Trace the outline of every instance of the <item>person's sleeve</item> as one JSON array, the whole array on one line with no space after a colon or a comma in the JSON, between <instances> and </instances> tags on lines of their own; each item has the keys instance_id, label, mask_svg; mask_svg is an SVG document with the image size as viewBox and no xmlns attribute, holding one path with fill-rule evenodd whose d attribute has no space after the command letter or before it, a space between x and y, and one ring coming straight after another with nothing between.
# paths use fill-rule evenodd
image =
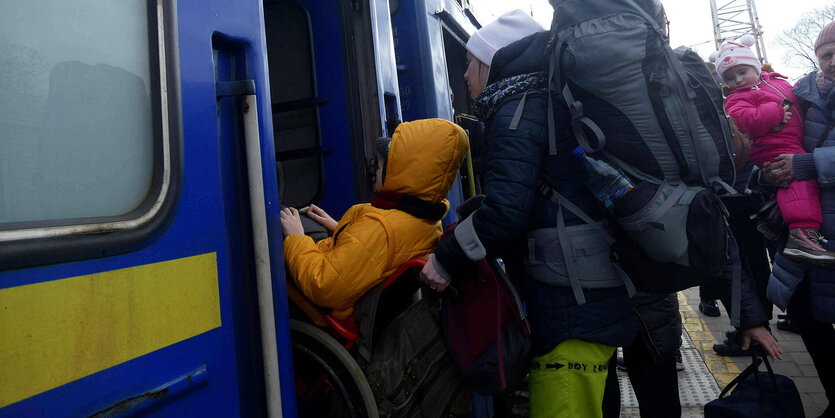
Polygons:
<instances>
[{"instance_id":1,"label":"person's sleeve","mask_svg":"<svg viewBox=\"0 0 835 418\"><path fill-rule=\"evenodd\" d=\"M358 298L375 285L385 271L389 257L387 230L380 219L365 219L355 224L346 224L336 237L323 240L317 245L309 237L300 235L288 236L284 243L284 250L287 267L298 288L314 303L321 306L333 308L342 308L352 305Z\"/></svg>"},{"instance_id":2,"label":"person's sleeve","mask_svg":"<svg viewBox=\"0 0 835 418\"><path fill-rule=\"evenodd\" d=\"M754 287L753 279L747 274L742 271L741 282L740 329L748 329L768 325L768 318L762 303L759 298L759 296ZM734 300L732 303L736 303Z\"/></svg>"},{"instance_id":3,"label":"person's sleeve","mask_svg":"<svg viewBox=\"0 0 835 418\"><path fill-rule=\"evenodd\" d=\"M726 99L725 106L726 111L737 125L741 132L750 134L754 138L761 137L771 132L777 126L781 123L785 114L785 110L777 102L768 102L757 104L751 101L746 95L739 94L732 94Z\"/></svg>"},{"instance_id":4,"label":"person's sleeve","mask_svg":"<svg viewBox=\"0 0 835 418\"><path fill-rule=\"evenodd\" d=\"M835 186L835 147L825 147L823 148L816 148L812 154L814 162L814 167L817 177L819 185L823 188ZM797 158L810 155L811 154L795 155L795 161L797 161ZM804 160L801 158L800 169L803 170ZM794 161L793 165L798 164Z\"/></svg>"},{"instance_id":5,"label":"person's sleeve","mask_svg":"<svg viewBox=\"0 0 835 418\"><path fill-rule=\"evenodd\" d=\"M793 159L792 164L793 173L796 179L803 180L813 179L817 177L817 170L815 164L815 159L813 154L796 154Z\"/></svg>"},{"instance_id":6,"label":"person's sleeve","mask_svg":"<svg viewBox=\"0 0 835 418\"><path fill-rule=\"evenodd\" d=\"M510 125L520 100L513 100L506 103L498 110L486 133L489 142L486 163L485 191L486 197L481 207L472 217L472 230L489 258L499 256L526 234L529 216L536 196L536 187L540 174L542 155L547 146L546 107L543 99L529 97L517 129L510 131ZM472 273L475 269L474 263L464 250L456 237L452 236L442 241L435 254L439 263L452 279Z\"/></svg>"}]
</instances>

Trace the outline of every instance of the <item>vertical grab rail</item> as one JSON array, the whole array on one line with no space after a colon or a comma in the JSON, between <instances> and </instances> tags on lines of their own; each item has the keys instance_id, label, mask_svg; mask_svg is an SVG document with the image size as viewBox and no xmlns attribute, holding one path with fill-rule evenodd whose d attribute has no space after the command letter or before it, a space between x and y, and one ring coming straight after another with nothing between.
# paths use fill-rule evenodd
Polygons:
<instances>
[{"instance_id":1,"label":"vertical grab rail","mask_svg":"<svg viewBox=\"0 0 835 418\"><path fill-rule=\"evenodd\" d=\"M252 226L260 322L268 416L273 417L282 417L282 412L279 379L279 370L274 311L269 249L261 159L260 136L258 122L257 101L254 92L254 81L252 84L253 92L244 96L243 110L244 122L244 130Z\"/></svg>"},{"instance_id":2,"label":"vertical grab rail","mask_svg":"<svg viewBox=\"0 0 835 418\"><path fill-rule=\"evenodd\" d=\"M217 97L242 96L243 102L243 118L245 150L251 215L255 270L257 288L264 369L264 374L268 416L277 418L283 415L282 410L277 341L276 333L267 221L263 179L257 102L254 79L216 83Z\"/></svg>"}]
</instances>

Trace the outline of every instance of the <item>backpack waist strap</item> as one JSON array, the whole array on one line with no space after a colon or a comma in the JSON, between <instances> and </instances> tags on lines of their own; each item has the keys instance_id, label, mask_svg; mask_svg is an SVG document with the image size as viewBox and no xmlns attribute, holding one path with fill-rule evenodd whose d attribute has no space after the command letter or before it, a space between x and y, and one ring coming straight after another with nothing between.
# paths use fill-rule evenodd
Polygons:
<instances>
[{"instance_id":1,"label":"backpack waist strap","mask_svg":"<svg viewBox=\"0 0 835 418\"><path fill-rule=\"evenodd\" d=\"M564 233L567 240L563 240L557 227L533 230L528 233L528 256L524 263L526 274L535 280L552 286L572 288L578 304L586 303L582 289L599 289L626 286L630 296L635 294L635 288L628 276L615 264L611 261L610 244L601 238L600 234L595 227L586 224L564 227ZM606 228L606 222L599 222L601 227Z\"/></svg>"}]
</instances>

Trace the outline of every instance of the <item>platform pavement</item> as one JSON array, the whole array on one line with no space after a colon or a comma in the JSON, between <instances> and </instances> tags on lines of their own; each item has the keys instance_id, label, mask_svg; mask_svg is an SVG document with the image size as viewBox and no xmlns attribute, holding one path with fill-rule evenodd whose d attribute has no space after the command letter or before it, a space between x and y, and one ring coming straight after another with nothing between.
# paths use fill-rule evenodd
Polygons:
<instances>
[{"instance_id":1,"label":"platform pavement","mask_svg":"<svg viewBox=\"0 0 835 418\"><path fill-rule=\"evenodd\" d=\"M686 332L719 386L724 387L733 377L750 364L750 357L723 357L713 353L712 345L725 340L725 331L731 330L727 313L720 303L721 317L707 317L698 312L699 296L698 288L692 288L679 293L680 309ZM822 414L828 403L823 388L818 380L816 371L799 335L776 329L777 314L782 312L775 308L771 325L773 333L779 342L784 352L783 360L772 361L772 365L776 373L785 375L793 379L800 393L804 408L807 417L816 417Z\"/></svg>"}]
</instances>

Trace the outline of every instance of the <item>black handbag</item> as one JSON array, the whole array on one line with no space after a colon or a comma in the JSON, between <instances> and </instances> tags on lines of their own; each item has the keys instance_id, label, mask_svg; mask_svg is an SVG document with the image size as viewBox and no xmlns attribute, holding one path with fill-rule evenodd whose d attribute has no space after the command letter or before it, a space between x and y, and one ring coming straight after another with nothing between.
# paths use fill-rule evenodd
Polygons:
<instances>
[{"instance_id":1,"label":"black handbag","mask_svg":"<svg viewBox=\"0 0 835 418\"><path fill-rule=\"evenodd\" d=\"M778 205L777 199L775 194L763 204L763 206L754 214L750 216L757 221L757 229L767 240L776 241L780 238L787 229L787 225L784 221Z\"/></svg>"},{"instance_id":2,"label":"black handbag","mask_svg":"<svg viewBox=\"0 0 835 418\"><path fill-rule=\"evenodd\" d=\"M704 411L705 418L748 418L773 417L788 418L805 417L800 395L793 381L788 377L774 373L766 355L761 351L760 347L755 346L752 352L752 363L724 388L718 398L705 405ZM765 364L767 372L759 371L760 362Z\"/></svg>"}]
</instances>

